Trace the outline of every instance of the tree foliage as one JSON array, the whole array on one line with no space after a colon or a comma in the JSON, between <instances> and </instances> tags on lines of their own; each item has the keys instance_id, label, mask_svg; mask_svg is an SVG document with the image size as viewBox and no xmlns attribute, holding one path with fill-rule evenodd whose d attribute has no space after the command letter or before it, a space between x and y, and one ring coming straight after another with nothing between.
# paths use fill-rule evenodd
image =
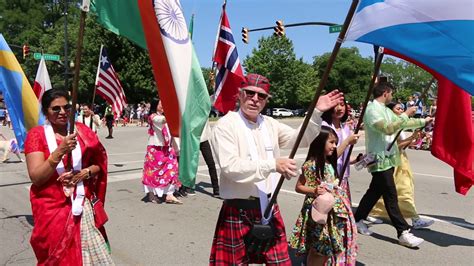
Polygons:
<instances>
[{"instance_id":1,"label":"tree foliage","mask_svg":"<svg viewBox=\"0 0 474 266\"><path fill-rule=\"evenodd\" d=\"M361 57L361 56L357 48L353 47L351 48L341 48L334 63L329 76L328 81L325 87L326 91L337 89L345 93L345 97L353 106L359 104L364 101L373 71L373 63L371 59ZM318 76L322 76L328 64L331 53L326 53L322 55L314 57L313 66L317 72Z\"/></svg>"},{"instance_id":2,"label":"tree foliage","mask_svg":"<svg viewBox=\"0 0 474 266\"><path fill-rule=\"evenodd\" d=\"M271 36L272 37L262 37L258 42L258 48L254 48L251 55L247 56L243 63L244 67L248 73L257 73L265 76L270 79L272 99L268 107L287 107L292 108L301 107L303 103L307 103L311 100L308 94L313 90L317 80L314 71L305 63L300 59L296 59L292 42L288 38Z\"/></svg>"},{"instance_id":3,"label":"tree foliage","mask_svg":"<svg viewBox=\"0 0 474 266\"><path fill-rule=\"evenodd\" d=\"M0 31L11 47L23 68L28 79L33 84L39 62L33 58L33 53L38 52L61 55L61 62L47 61L48 70L53 87L64 87L66 76L70 87L72 86L73 68L66 74L64 65L75 61L80 12L78 5L79 1L70 1L46 0L42 1L26 0L0 0ZM152 98L157 97L151 66L147 52L126 39L110 32L101 27L95 20L94 14L89 14L86 21L80 69L79 89L78 98L79 102L90 102L93 94L101 44L105 45L114 68L117 72L129 103L135 103ZM30 46L30 56L25 59L22 58L22 47L25 43ZM65 17L63 12L67 2L67 39L65 35L64 24ZM65 62L65 43L66 39L68 48L68 62ZM101 102L100 97L96 97L96 102Z\"/></svg>"}]
</instances>

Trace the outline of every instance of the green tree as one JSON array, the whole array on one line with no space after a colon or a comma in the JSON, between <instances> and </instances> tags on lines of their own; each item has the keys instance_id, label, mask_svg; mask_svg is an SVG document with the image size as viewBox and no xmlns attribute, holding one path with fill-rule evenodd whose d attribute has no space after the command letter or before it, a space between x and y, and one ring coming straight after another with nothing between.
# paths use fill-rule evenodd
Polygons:
<instances>
[{"instance_id":1,"label":"green tree","mask_svg":"<svg viewBox=\"0 0 474 266\"><path fill-rule=\"evenodd\" d=\"M272 37L262 37L258 42L258 47L253 49L252 54L246 57L243 63L246 72L251 73L257 73L266 76L270 81L272 98L268 106L271 107L279 107L298 108L303 107L304 102L309 102L308 97L308 91L317 83L315 73L310 66L304 63L302 59L296 59L292 42L288 38L271 36Z\"/></svg>"},{"instance_id":2,"label":"green tree","mask_svg":"<svg viewBox=\"0 0 474 266\"><path fill-rule=\"evenodd\" d=\"M68 1L46 0L41 1L27 0L0 0L0 31L12 48L31 84L33 84L39 61L33 59L33 52L41 52L61 55L61 62L47 61L48 70L53 87L64 87L65 80L64 53L65 40L68 40L68 62L75 61L76 47L78 35L80 12L78 5L79 1ZM85 34L83 42L83 50L80 67L80 74L78 102L91 102L93 93L99 57L100 45L104 44L107 49L110 58L122 84L129 103L135 103L156 97L157 93L150 62L147 51L140 48L124 38L118 36L100 27L93 14L89 13L86 21ZM64 37L64 17L63 13L65 4L68 4L68 37ZM29 45L31 55L23 60L21 47L24 43ZM72 83L74 69L70 69L68 76L70 87ZM96 102L102 102L101 98L96 96Z\"/></svg>"},{"instance_id":3,"label":"green tree","mask_svg":"<svg viewBox=\"0 0 474 266\"><path fill-rule=\"evenodd\" d=\"M419 92L421 93L426 90L427 86L429 85L432 78L431 74L422 69L415 65L410 63L403 60L397 60L392 57L388 57L384 59L381 68L381 74L387 76L390 82L395 86L396 90L394 97L402 99L402 101L406 101L410 95L411 95L415 92ZM436 84L432 84L432 86L428 90L426 95L436 95Z\"/></svg>"},{"instance_id":4,"label":"green tree","mask_svg":"<svg viewBox=\"0 0 474 266\"><path fill-rule=\"evenodd\" d=\"M369 85L371 77L373 73L373 61L369 58L363 58L356 47L350 48L341 48L330 72L326 86L326 90L330 91L336 88L345 93L345 99L353 106L357 106L364 101ZM326 53L322 55L314 57L313 66L319 77L323 75L329 60L331 53Z\"/></svg>"}]
</instances>

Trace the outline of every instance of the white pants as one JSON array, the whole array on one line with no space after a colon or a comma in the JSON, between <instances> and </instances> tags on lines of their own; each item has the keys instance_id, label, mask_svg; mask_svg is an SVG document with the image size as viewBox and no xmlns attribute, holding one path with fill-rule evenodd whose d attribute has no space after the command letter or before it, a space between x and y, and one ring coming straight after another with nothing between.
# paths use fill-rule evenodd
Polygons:
<instances>
[{"instance_id":1,"label":"white pants","mask_svg":"<svg viewBox=\"0 0 474 266\"><path fill-rule=\"evenodd\" d=\"M144 192L147 193L152 192L159 197L162 197L164 193L165 194L168 195L172 195L176 190L175 186L172 184L169 185L163 188L155 188L144 185Z\"/></svg>"}]
</instances>

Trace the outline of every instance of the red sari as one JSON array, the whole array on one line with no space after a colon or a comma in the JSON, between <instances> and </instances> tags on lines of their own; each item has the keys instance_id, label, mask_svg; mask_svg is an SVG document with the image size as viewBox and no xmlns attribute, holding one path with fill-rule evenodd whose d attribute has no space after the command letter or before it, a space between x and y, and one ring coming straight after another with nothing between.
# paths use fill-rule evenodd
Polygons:
<instances>
[{"instance_id":1,"label":"red sari","mask_svg":"<svg viewBox=\"0 0 474 266\"><path fill-rule=\"evenodd\" d=\"M58 175L56 171L49 179L46 184L39 187L33 184L30 190L30 198L34 222L34 226L30 242L35 253L39 265L82 265L82 258L80 228L81 216L73 216L71 211L72 207L71 199L65 196L62 185L57 179ZM82 166L83 168L93 165L99 166L101 170L95 177L84 181L85 197L90 200L94 193L104 204L107 182L107 157L106 152L95 133L86 126L79 123L75 123L78 133L77 139L82 151ZM25 143L25 154L33 152L43 152L45 161L50 156L44 128L43 126L37 126L29 131ZM98 228L106 240L105 227ZM63 163L66 164L68 155L63 157ZM59 146L60 141L56 140Z\"/></svg>"}]
</instances>

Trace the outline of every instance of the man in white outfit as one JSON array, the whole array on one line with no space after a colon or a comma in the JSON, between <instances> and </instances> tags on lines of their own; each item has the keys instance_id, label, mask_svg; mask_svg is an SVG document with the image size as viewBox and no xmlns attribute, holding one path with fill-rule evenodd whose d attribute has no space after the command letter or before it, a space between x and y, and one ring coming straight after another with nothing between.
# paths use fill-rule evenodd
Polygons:
<instances>
[{"instance_id":1,"label":"man in white outfit","mask_svg":"<svg viewBox=\"0 0 474 266\"><path fill-rule=\"evenodd\" d=\"M224 200L216 227L210 258L210 265L237 265L255 263L277 265L291 265L288 253L287 243L283 221L277 204L274 205L271 217L267 217L274 229L274 242L265 250L252 253L246 248L246 238L253 225L262 221L263 205L268 204L268 199L274 188L280 173L288 178L295 177L298 171L295 160L280 156L280 148L291 148L294 144L300 129L294 129L270 117L260 114L270 97L270 85L268 79L260 75L254 74L248 74L240 89L239 96L240 110L236 112L230 112L219 120L213 130L211 142L221 170L220 179L220 195ZM341 93L335 91L320 97L301 142L300 147L308 146L319 133L322 121L321 114L343 100Z\"/></svg>"}]
</instances>

